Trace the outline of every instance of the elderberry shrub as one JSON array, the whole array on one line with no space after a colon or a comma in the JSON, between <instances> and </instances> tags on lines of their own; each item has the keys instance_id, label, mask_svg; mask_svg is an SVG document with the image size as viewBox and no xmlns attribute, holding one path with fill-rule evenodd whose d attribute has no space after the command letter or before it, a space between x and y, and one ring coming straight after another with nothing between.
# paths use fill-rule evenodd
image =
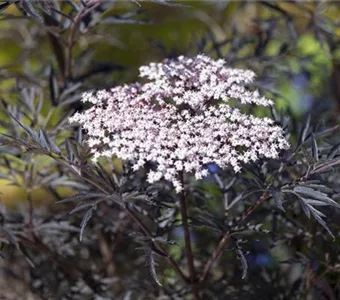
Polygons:
<instances>
[{"instance_id":1,"label":"elderberry shrub","mask_svg":"<svg viewBox=\"0 0 340 300\"><path fill-rule=\"evenodd\" d=\"M338 253L340 136L336 102L339 98L337 61L339 40L336 31L337 6L333 3L298 3L268 2L248 3L153 1L29 1L2 1L0 5L3 36L9 50L0 49L0 62L5 56L6 66L0 69L0 133L0 190L3 203L0 212L0 298L9 299L314 299L340 299ZM194 22L187 16L212 16L201 21ZM255 12L259 12L249 26L243 21ZM170 18L186 29L179 31ZM297 17L296 10L300 11L304 21Z\"/></svg>"}]
</instances>

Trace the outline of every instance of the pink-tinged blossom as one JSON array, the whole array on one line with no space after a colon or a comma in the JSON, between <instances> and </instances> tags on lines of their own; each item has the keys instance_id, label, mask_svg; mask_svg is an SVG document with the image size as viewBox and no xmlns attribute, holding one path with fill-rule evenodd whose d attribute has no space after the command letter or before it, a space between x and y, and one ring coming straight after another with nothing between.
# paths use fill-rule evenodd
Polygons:
<instances>
[{"instance_id":1,"label":"pink-tinged blossom","mask_svg":"<svg viewBox=\"0 0 340 300\"><path fill-rule=\"evenodd\" d=\"M283 135L283 130L268 118L260 118L242 113L237 107L231 105L230 100L238 101L242 104L250 104L266 106L272 105L272 101L260 96L258 91L249 91L245 85L254 81L255 74L251 71L228 68L223 60L215 61L203 54L192 58L184 57L140 67L140 75L150 80L142 85L138 83L116 87L111 89L85 93L82 100L86 102L90 102L94 105L82 113L77 113L69 120L82 124L88 135L87 142L92 149L95 160L102 156L110 157L114 155L122 159L132 161L134 171L144 166L148 162L155 166L148 174L148 181L152 183L164 179L172 182L178 193L182 188L179 178L179 172L192 173L197 180L207 175L206 165L213 162L223 168L232 167L237 173L244 163L254 162L260 158L277 158L281 149L286 149L290 146Z\"/></svg>"}]
</instances>

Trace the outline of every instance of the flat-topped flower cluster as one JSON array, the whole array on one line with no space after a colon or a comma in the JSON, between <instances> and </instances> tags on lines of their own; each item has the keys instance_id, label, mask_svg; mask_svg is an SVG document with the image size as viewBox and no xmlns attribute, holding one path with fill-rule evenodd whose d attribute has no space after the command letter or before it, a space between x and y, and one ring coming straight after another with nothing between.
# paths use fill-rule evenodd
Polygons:
<instances>
[{"instance_id":1,"label":"flat-topped flower cluster","mask_svg":"<svg viewBox=\"0 0 340 300\"><path fill-rule=\"evenodd\" d=\"M69 121L79 123L87 130L89 146L93 149L94 159L104 156L110 157L114 155L122 159L132 161L136 170L151 162L147 180L152 183L162 179L171 181L178 193L182 188L179 178L180 172L193 173L197 180L207 175L207 164L214 163L223 168L230 166L237 172L241 169L242 164L255 161L260 158L277 158L280 150L290 147L283 135L283 130L269 118L260 118L243 113L230 101L265 106L273 105L272 101L260 96L258 92L247 89L246 85L254 80L255 75L252 71L228 68L222 59L216 61L204 55L199 55L193 58L180 56L176 59L168 59L161 63L154 63L140 68L140 76L149 79L145 84L137 83L115 87L111 89L84 93L82 101L93 103L92 107L81 113L76 113Z\"/></svg>"}]
</instances>

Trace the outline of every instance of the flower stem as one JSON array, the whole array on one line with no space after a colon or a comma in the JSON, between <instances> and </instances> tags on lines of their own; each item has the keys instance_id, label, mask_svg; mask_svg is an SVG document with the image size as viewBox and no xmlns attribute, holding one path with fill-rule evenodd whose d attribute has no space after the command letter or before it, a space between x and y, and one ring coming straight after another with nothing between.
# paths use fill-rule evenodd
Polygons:
<instances>
[{"instance_id":1,"label":"flower stem","mask_svg":"<svg viewBox=\"0 0 340 300\"><path fill-rule=\"evenodd\" d=\"M193 295L195 300L200 300L197 282L196 272L194 264L194 259L192 250L191 245L191 241L188 220L188 218L186 202L186 197L184 189L183 189L180 194L180 211L182 219L183 231L184 229L185 249L186 257L188 261L189 273L190 277L190 281L192 285L192 289ZM180 179L182 186L184 186L184 182L183 173L180 174Z\"/></svg>"}]
</instances>

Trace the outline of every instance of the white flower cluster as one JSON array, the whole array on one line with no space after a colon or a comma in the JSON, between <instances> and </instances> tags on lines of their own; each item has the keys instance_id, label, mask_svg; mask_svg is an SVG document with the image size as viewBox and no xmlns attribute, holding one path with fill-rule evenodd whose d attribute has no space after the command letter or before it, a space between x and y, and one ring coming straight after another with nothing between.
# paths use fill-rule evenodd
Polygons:
<instances>
[{"instance_id":1,"label":"white flower cluster","mask_svg":"<svg viewBox=\"0 0 340 300\"><path fill-rule=\"evenodd\" d=\"M151 184L163 178L172 182L178 193L182 188L179 178L179 172L193 173L197 180L207 175L207 164L214 163L223 168L230 166L237 172L241 169L242 163L254 162L260 157L277 158L280 150L289 148L289 144L284 138L282 129L269 118L260 118L242 113L238 108L229 104L230 100L237 100L242 104L271 105L272 101L260 96L258 92L248 90L245 85L253 81L255 75L252 71L227 68L223 60L215 61L205 55L199 55L193 58L182 57L157 64L153 63L140 68L140 75L150 80L144 84L137 83L94 92L84 93L83 102L90 102L94 105L84 112L75 114L69 121L82 124L89 137L87 143L92 147L95 159L101 156L111 157L113 154L122 159L133 162L135 171L150 162L154 168L148 174L148 180ZM104 150L98 150L98 146L105 146Z\"/></svg>"}]
</instances>

